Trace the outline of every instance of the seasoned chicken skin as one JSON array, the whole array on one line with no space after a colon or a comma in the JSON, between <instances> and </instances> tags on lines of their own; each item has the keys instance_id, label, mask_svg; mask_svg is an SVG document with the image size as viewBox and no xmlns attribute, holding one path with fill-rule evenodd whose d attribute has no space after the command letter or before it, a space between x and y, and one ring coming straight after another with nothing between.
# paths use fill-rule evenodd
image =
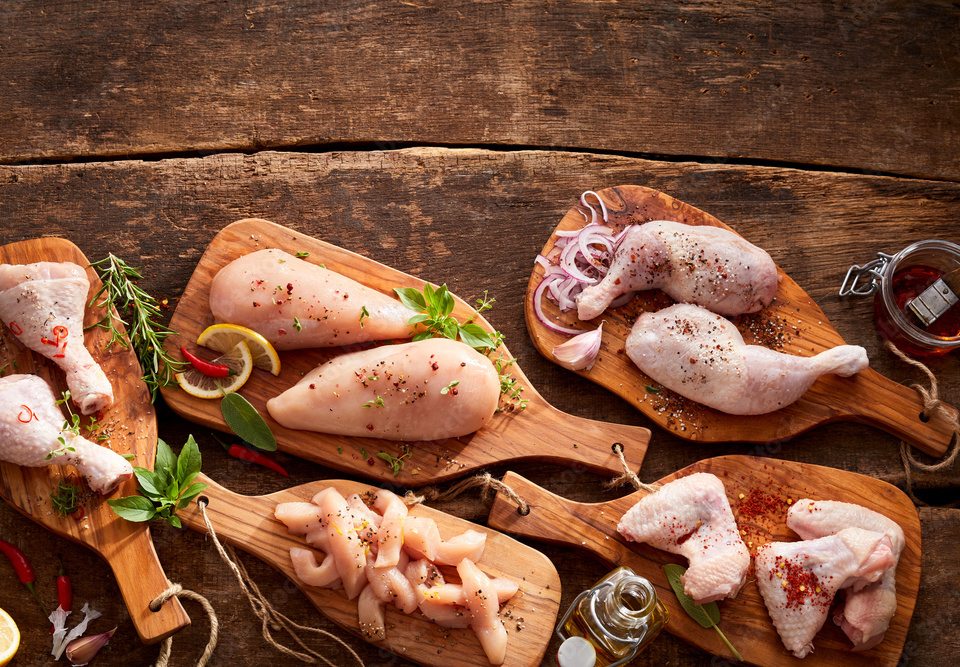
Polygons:
<instances>
[{"instance_id":1,"label":"seasoned chicken skin","mask_svg":"<svg viewBox=\"0 0 960 667\"><path fill-rule=\"evenodd\" d=\"M362 436L408 441L431 440L459 437L474 432L489 422L496 409L500 393L499 376L489 359L464 343L443 338L436 338L409 343L384 346L339 356L308 373L294 386L266 403L269 414L281 425L289 428L341 435Z\"/></svg>"},{"instance_id":2,"label":"seasoned chicken skin","mask_svg":"<svg viewBox=\"0 0 960 667\"><path fill-rule=\"evenodd\" d=\"M279 249L263 249L241 257L221 269L213 279L210 294L211 311L218 322L238 324L259 332L279 350L338 346L369 341L410 338L414 329L407 323L415 313L398 301L337 273L295 257Z\"/></svg>"},{"instance_id":3,"label":"seasoned chicken skin","mask_svg":"<svg viewBox=\"0 0 960 667\"><path fill-rule=\"evenodd\" d=\"M103 371L84 346L83 320L89 284L84 268L74 263L40 262L26 265L0 265L0 318L26 347L50 359L64 371L72 399L86 416L109 406L113 403L113 391L109 381Z\"/></svg>"},{"instance_id":4,"label":"seasoned chicken skin","mask_svg":"<svg viewBox=\"0 0 960 667\"><path fill-rule=\"evenodd\" d=\"M699 604L736 596L744 584L750 561L749 551L740 536L722 481L714 475L706 473L697 473L669 482L655 492L641 499L620 520L616 530L628 540L646 543L656 548L686 557L689 561L689 566L682 579L685 592Z\"/></svg>"},{"instance_id":5,"label":"seasoned chicken skin","mask_svg":"<svg viewBox=\"0 0 960 667\"><path fill-rule=\"evenodd\" d=\"M70 431L62 431L65 421L52 390L45 380L35 375L10 375L0 379L0 460L23 466L36 467L51 465L74 465L93 491L108 495L120 484L133 475L132 465L120 455L106 447L97 445Z\"/></svg>"},{"instance_id":6,"label":"seasoned chicken skin","mask_svg":"<svg viewBox=\"0 0 960 667\"><path fill-rule=\"evenodd\" d=\"M779 280L776 266L768 253L729 230L705 225L697 226L668 221L653 221L630 227L616 249L608 272L601 282L585 289L577 298L578 315L581 320L590 320L600 315L616 297L629 292L659 288L676 301L700 304L714 312L729 316L758 311L774 300Z\"/></svg>"},{"instance_id":7,"label":"seasoned chicken skin","mask_svg":"<svg viewBox=\"0 0 960 667\"><path fill-rule=\"evenodd\" d=\"M845 377L866 369L869 364L864 347L843 345L825 351L812 357L801 357L781 353L759 346L746 344L737 328L728 320L701 307L687 304L678 304L659 311L645 313L637 319L625 344L626 354L648 376L681 395L729 414L755 415L773 412L798 400L821 375L832 373Z\"/></svg>"},{"instance_id":8,"label":"seasoned chicken skin","mask_svg":"<svg viewBox=\"0 0 960 667\"><path fill-rule=\"evenodd\" d=\"M856 527L885 534L890 539L893 564L885 570L879 580L857 591L848 591L843 605L835 617L835 621L854 644L854 650L866 650L880 643L897 608L896 585L895 579L897 563L905 545L905 537L902 529L895 522L879 513L855 504L836 501L817 501L802 499L793 505L787 514L787 526L793 530L803 539L812 539L835 534L845 528Z\"/></svg>"}]
</instances>

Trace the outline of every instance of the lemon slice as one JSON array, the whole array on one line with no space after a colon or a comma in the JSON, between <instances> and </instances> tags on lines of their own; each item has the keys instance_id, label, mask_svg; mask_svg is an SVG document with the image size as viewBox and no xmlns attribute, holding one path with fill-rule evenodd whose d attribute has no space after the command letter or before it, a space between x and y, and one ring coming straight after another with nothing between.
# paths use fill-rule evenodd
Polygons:
<instances>
[{"instance_id":1,"label":"lemon slice","mask_svg":"<svg viewBox=\"0 0 960 667\"><path fill-rule=\"evenodd\" d=\"M234 392L241 388L251 375L254 363L250 349L244 341L239 341L229 352L215 359L213 363L222 364L236 371L235 375L220 378L210 377L191 367L185 371L175 375L177 381L182 389L192 396L208 399L219 398L225 394Z\"/></svg>"},{"instance_id":2,"label":"lemon slice","mask_svg":"<svg viewBox=\"0 0 960 667\"><path fill-rule=\"evenodd\" d=\"M277 352L269 341L260 334L248 328L232 324L215 324L205 329L196 340L198 344L222 353L232 349L238 342L243 341L249 346L253 359L254 366L266 370L276 376L280 373L281 364Z\"/></svg>"},{"instance_id":3,"label":"lemon slice","mask_svg":"<svg viewBox=\"0 0 960 667\"><path fill-rule=\"evenodd\" d=\"M20 639L20 632L15 622L6 611L0 608L0 667L7 665L12 659L18 650Z\"/></svg>"}]
</instances>

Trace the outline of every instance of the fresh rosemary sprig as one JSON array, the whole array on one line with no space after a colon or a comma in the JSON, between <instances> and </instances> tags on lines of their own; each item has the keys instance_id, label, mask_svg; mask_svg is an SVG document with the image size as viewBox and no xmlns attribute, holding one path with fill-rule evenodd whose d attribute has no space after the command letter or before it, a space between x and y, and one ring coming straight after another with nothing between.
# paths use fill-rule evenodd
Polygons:
<instances>
[{"instance_id":1,"label":"fresh rosemary sprig","mask_svg":"<svg viewBox=\"0 0 960 667\"><path fill-rule=\"evenodd\" d=\"M95 326L110 332L111 337L105 348L117 343L125 347L132 347L144 373L143 379L150 392L151 402L155 401L158 392L161 387L175 384L174 375L185 368L186 364L170 356L163 347L164 339L177 333L159 322L161 315L159 304L156 299L137 286L136 281L142 279L139 269L131 266L111 253L105 258L91 264L98 271L103 284L88 306L106 307L106 315ZM128 329L129 344L118 327L119 323ZM124 320L119 315L129 318ZM114 316L114 308L118 314Z\"/></svg>"}]
</instances>

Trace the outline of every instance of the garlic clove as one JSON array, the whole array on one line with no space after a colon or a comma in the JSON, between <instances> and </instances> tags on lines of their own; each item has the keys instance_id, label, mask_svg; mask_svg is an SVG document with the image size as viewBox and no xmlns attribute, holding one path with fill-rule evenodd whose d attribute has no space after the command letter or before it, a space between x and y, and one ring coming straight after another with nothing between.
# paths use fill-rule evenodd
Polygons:
<instances>
[{"instance_id":1,"label":"garlic clove","mask_svg":"<svg viewBox=\"0 0 960 667\"><path fill-rule=\"evenodd\" d=\"M72 641L66 647L66 655L71 664L77 667L88 664L108 642L118 628L114 627L111 631L92 636L79 638Z\"/></svg>"},{"instance_id":2,"label":"garlic clove","mask_svg":"<svg viewBox=\"0 0 960 667\"><path fill-rule=\"evenodd\" d=\"M603 321L596 330L585 332L574 337L568 341L553 348L553 355L556 362L561 366L570 370L589 370L593 366L600 349L602 338L602 331Z\"/></svg>"}]
</instances>

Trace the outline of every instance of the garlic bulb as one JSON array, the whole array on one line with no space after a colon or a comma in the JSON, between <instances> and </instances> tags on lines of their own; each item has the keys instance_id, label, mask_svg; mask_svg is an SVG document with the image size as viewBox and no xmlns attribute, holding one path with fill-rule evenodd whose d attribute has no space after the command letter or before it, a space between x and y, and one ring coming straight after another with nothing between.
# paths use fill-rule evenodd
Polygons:
<instances>
[{"instance_id":1,"label":"garlic bulb","mask_svg":"<svg viewBox=\"0 0 960 667\"><path fill-rule=\"evenodd\" d=\"M553 355L556 362L563 367L572 370L589 370L593 365L601 347L603 321L597 329L580 334L568 341L553 348Z\"/></svg>"}]
</instances>

